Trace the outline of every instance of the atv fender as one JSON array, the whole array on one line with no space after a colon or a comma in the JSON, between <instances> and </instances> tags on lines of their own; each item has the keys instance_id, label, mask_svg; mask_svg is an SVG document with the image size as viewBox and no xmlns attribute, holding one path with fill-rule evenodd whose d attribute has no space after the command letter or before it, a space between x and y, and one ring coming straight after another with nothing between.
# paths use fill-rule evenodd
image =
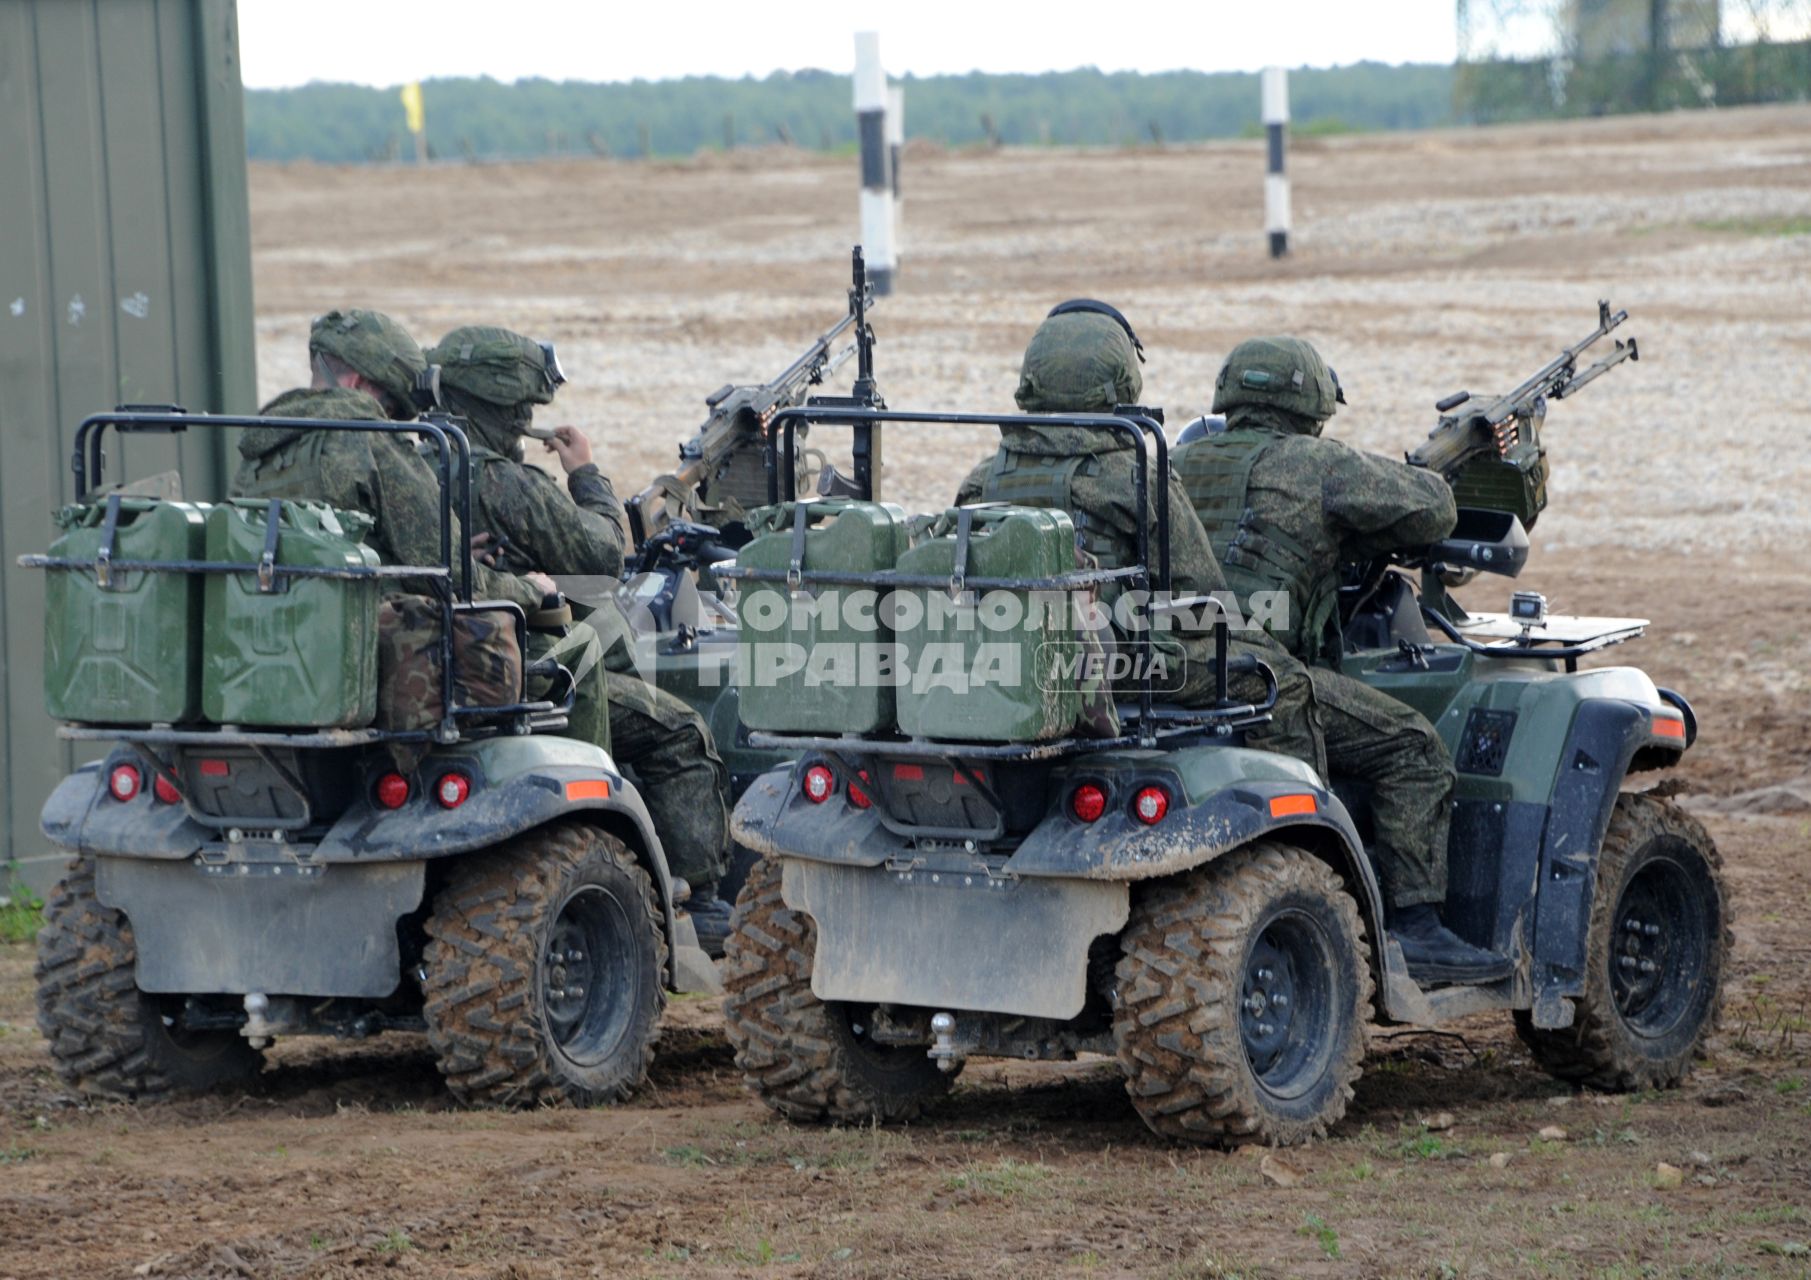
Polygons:
<instances>
[{"instance_id":1,"label":"atv fender","mask_svg":"<svg viewBox=\"0 0 1811 1280\"><path fill-rule=\"evenodd\" d=\"M1569 1026L1573 1019L1572 998L1584 994L1587 936L1595 893L1599 852L1623 782L1638 751L1654 743L1654 708L1639 702L1605 697L1585 699L1577 708L1560 759L1561 767L1554 781L1540 855L1538 889L1534 916L1533 1019L1535 1026L1549 1030Z\"/></svg>"},{"instance_id":2,"label":"atv fender","mask_svg":"<svg viewBox=\"0 0 1811 1280\"><path fill-rule=\"evenodd\" d=\"M1516 1007L1529 1007L1535 1026L1552 1030L1571 1025L1573 998L1583 993L1586 935L1594 895L1598 854L1618 796L1632 768L1676 762L1691 742L1694 720L1682 697L1662 694L1638 668L1611 667L1568 673L1505 664L1487 668L1442 717L1440 727L1458 769L1449 918L1467 939L1516 956L1522 967L1516 982ZM1486 716L1495 716L1494 751L1480 751L1472 727ZM1461 860L1476 849L1496 848L1497 857L1468 866Z\"/></svg>"},{"instance_id":3,"label":"atv fender","mask_svg":"<svg viewBox=\"0 0 1811 1280\"><path fill-rule=\"evenodd\" d=\"M657 887L669 940L668 981L680 983L680 954L692 930L676 915L672 877L644 802L604 751L591 744L551 735L491 738L431 752L409 773L410 799L397 810L382 809L368 793L357 798L315 844L248 830L238 842L225 842L217 829L193 820L180 805L157 804L148 793L123 804L107 795L100 767L84 767L63 780L44 808L41 828L55 843L101 859L167 865L169 873L117 871L103 874L102 883L118 886L110 903L132 916L134 907L180 916L186 863L198 859L202 869L240 884L258 881L261 888L234 890L289 909L288 899L264 881L284 868L324 880L341 866L340 882L414 864L415 901L399 889L386 900L400 905L387 923L415 908L420 896L421 869L427 861L486 849L564 817L583 814L628 844ZM434 798L435 785L449 772L463 773L471 787L466 800L454 809L443 808ZM382 977L375 971L386 961L376 956L364 968L360 992L397 977L393 963ZM248 901L242 913L225 900L216 902L216 913L256 916L259 910ZM388 770L388 756L378 756L371 767ZM210 888L210 902L223 891Z\"/></svg>"},{"instance_id":4,"label":"atv fender","mask_svg":"<svg viewBox=\"0 0 1811 1280\"><path fill-rule=\"evenodd\" d=\"M999 870L1002 879L1057 889L1063 881L1087 885L1122 884L1180 874L1260 838L1274 838L1305 848L1329 863L1345 880L1368 924L1379 978L1386 972L1381 894L1375 870L1343 805L1306 765L1274 753L1218 745L1174 751L1122 751L1083 756L1054 767L1048 787L1049 809ZM731 823L736 839L764 855L849 869L910 868L916 855L909 838L887 828L876 811L843 802L812 804L798 788L799 766L790 765L765 772L743 795ZM1107 812L1091 825L1071 816L1066 798L1083 781L1101 785L1109 795ZM1162 786L1170 796L1169 812L1157 826L1142 825L1130 813L1131 796L1147 785ZM795 884L814 898L826 897L821 875L795 875L788 866L788 902Z\"/></svg>"}]
</instances>

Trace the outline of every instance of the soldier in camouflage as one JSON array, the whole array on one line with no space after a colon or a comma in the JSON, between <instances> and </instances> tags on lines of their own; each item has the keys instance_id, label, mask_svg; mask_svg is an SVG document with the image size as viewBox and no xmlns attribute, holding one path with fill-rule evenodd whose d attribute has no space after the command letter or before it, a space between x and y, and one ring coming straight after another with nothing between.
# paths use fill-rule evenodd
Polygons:
<instances>
[{"instance_id":1,"label":"soldier in camouflage","mask_svg":"<svg viewBox=\"0 0 1811 1280\"><path fill-rule=\"evenodd\" d=\"M1366 453L1322 437L1323 425L1344 399L1336 378L1310 344L1294 338L1263 338L1241 343L1218 374L1212 411L1228 416L1224 430L1177 448L1172 464L1220 557L1229 584L1240 594L1279 589L1288 593L1290 608L1275 633L1281 642L1306 663L1338 668L1341 651L1338 605L1341 567L1436 541L1450 533L1457 517L1451 489L1437 473Z\"/></svg>"},{"instance_id":2,"label":"soldier in camouflage","mask_svg":"<svg viewBox=\"0 0 1811 1280\"><path fill-rule=\"evenodd\" d=\"M1288 608L1273 633L1296 657L1311 665L1316 715L1332 773L1370 780L1375 837L1371 851L1380 869L1391 913L1390 925L1413 975L1425 982L1483 982L1508 975L1508 959L1471 947L1445 927L1438 914L1446 896L1448 825L1455 777L1449 754L1433 728L1419 712L1337 671L1341 650L1338 596L1341 566L1438 540L1452 530L1456 514L1451 490L1438 475L1363 453L1321 436L1323 425L1345 399L1336 379L1313 346L1295 337L1251 339L1235 348L1217 375L1212 411L1226 414L1226 428L1178 447L1172 465L1219 557L1227 582L1242 599L1262 590L1287 592Z\"/></svg>"},{"instance_id":3,"label":"soldier in camouflage","mask_svg":"<svg viewBox=\"0 0 1811 1280\"><path fill-rule=\"evenodd\" d=\"M473 446L474 511L478 540L500 562L518 570L570 575L619 577L624 561L623 511L610 483L593 461L588 437L570 425L555 428L543 438L566 474L566 494L546 472L524 462L524 444L537 406L549 404L564 379L551 347L497 326L468 326L449 333L426 355L440 367L445 406L465 419ZM590 620L607 640L609 730L617 759L634 770L674 875L693 886L687 907L706 952L717 956L730 927L731 906L716 893L729 843L728 775L706 724L686 702L639 678L629 667L627 622L613 606L604 606Z\"/></svg>"},{"instance_id":4,"label":"soldier in camouflage","mask_svg":"<svg viewBox=\"0 0 1811 1280\"><path fill-rule=\"evenodd\" d=\"M525 465L525 441L536 406L550 404L564 378L550 344L541 344L503 328L469 325L446 334L425 356L440 367L443 406L466 421L472 446L475 516L480 540L488 538L492 555L503 567L578 575L621 576L625 547L623 506L593 459L589 439L573 426L559 426L544 434L544 448L556 455L566 478L566 493L544 469Z\"/></svg>"},{"instance_id":5,"label":"soldier in camouflage","mask_svg":"<svg viewBox=\"0 0 1811 1280\"><path fill-rule=\"evenodd\" d=\"M989 500L1064 509L1074 521L1080 548L1105 568L1123 567L1136 560L1138 518L1133 482L1138 452L1128 437L1099 429L1005 426L997 455L973 469L958 491L957 505ZM1142 349L1123 317L1103 304L1081 301L1058 306L1039 328L1026 352L1015 402L1026 413L1109 413L1118 405L1135 404L1142 389ZM1280 685L1272 722L1252 734L1253 745L1295 756L1325 775L1324 761L1310 715L1310 696L1303 668L1262 634L1234 638L1233 654L1254 653L1274 669ZM1172 593L1178 598L1226 590L1212 548L1173 476L1169 492ZM1181 670L1159 685L1162 699L1196 707L1209 704L1216 694L1211 631L1166 636L1165 649L1181 648ZM1255 676L1234 681L1232 696L1253 700L1262 690ZM1152 463L1151 545L1155 546L1155 471Z\"/></svg>"},{"instance_id":6,"label":"soldier in camouflage","mask_svg":"<svg viewBox=\"0 0 1811 1280\"><path fill-rule=\"evenodd\" d=\"M442 562L439 540L440 485L431 468L418 456L413 439L400 434L311 431L271 426L244 431L238 444L242 459L232 488L237 497L317 498L343 509L363 511L377 520L367 540L386 564L432 565ZM405 421L417 416L412 398L417 378L428 371L428 361L415 341L390 317L370 310L333 311L315 320L309 337L313 387L285 392L260 410L260 416ZM480 568L474 592L488 598L510 600L531 611L556 587L546 576L517 577Z\"/></svg>"},{"instance_id":7,"label":"soldier in camouflage","mask_svg":"<svg viewBox=\"0 0 1811 1280\"><path fill-rule=\"evenodd\" d=\"M387 564L432 565L443 562L439 539L440 481L403 434L333 432L269 426L245 430L238 444L242 459L233 483L235 497L319 499L339 508L364 512L376 521L366 541ZM356 421L409 420L415 416L412 394L430 365L414 339L391 317L368 310L333 311L315 320L309 337L313 386L285 392L260 410L260 416ZM572 736L610 748L601 642L591 628L580 626L562 641L554 656L578 676L578 691L566 731ZM514 602L533 615L558 588L542 573L510 574L475 563L474 597ZM397 589L414 594L435 594L433 583L404 580ZM453 537L464 537L455 517Z\"/></svg>"}]
</instances>

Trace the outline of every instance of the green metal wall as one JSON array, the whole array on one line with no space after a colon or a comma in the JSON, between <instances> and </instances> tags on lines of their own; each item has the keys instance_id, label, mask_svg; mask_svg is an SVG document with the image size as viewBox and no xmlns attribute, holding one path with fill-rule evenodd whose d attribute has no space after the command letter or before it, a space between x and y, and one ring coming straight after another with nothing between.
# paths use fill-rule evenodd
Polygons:
<instances>
[{"instance_id":1,"label":"green metal wall","mask_svg":"<svg viewBox=\"0 0 1811 1280\"><path fill-rule=\"evenodd\" d=\"M74 495L69 463L75 428L86 414L122 403L178 403L192 410L252 412L256 395L248 213L236 12L233 0L0 0L0 861L15 860L28 883L43 887L59 863L37 831L37 811L72 759L42 708L43 573L17 567L17 555L45 549L52 536L51 512ZM180 468L188 497L217 497L225 484L227 443L218 432L109 445L109 478L134 478Z\"/></svg>"}]
</instances>

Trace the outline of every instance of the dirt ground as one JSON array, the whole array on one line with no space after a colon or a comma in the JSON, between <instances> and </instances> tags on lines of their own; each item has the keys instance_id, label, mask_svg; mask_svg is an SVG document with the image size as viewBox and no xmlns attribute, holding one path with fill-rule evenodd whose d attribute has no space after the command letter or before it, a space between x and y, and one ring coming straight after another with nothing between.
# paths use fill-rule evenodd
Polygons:
<instances>
[{"instance_id":1,"label":"dirt ground","mask_svg":"<svg viewBox=\"0 0 1811 1280\"><path fill-rule=\"evenodd\" d=\"M742 1091L711 1000L677 1002L649 1090L620 1109L502 1114L448 1110L421 1042L280 1046L255 1092L144 1108L79 1105L53 1077L32 1021L29 949L0 946L0 1278L86 1276L693 1276L1811 1275L1811 555L1811 109L1798 108L1299 142L1295 147L1296 253L1280 265L1263 256L1258 143L1109 153L909 151L900 291L876 310L880 385L897 408L1007 408L1023 343L1049 305L1076 294L1107 297L1129 313L1150 351L1145 398L1182 418L1203 411L1224 350L1252 332L1297 331L1321 345L1349 391L1333 433L1379 452L1411 446L1446 392L1506 387L1591 326L1599 296L1630 309L1644 358L1551 412L1552 496L1523 585L1548 592L1557 610L1654 618L1650 637L1616 654L1694 699L1704 731L1678 778L1722 848L1738 920L1726 1018L1704 1065L1679 1092L1615 1097L1576 1094L1537 1071L1501 1017L1474 1020L1455 1035L1379 1032L1352 1112L1330 1140L1279 1157L1236 1153L1163 1147L1138 1123L1109 1064L974 1065L936 1116L907 1130L805 1130L780 1124ZM495 320L559 342L571 382L558 408L589 430L622 490L663 470L717 385L771 374L839 313L856 208L854 163L776 151L680 164L580 163L410 170L257 168L252 189L262 392L301 381L308 317L336 305L376 305L430 338L459 323ZM889 439L887 493L915 510L943 505L983 438ZM1498 608L1507 584L1486 579L1466 599Z\"/></svg>"}]
</instances>

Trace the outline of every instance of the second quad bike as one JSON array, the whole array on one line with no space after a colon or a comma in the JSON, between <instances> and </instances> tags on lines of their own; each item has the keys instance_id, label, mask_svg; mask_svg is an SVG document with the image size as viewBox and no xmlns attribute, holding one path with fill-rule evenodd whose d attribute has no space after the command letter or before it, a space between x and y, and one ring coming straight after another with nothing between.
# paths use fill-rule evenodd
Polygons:
<instances>
[{"instance_id":1,"label":"second quad bike","mask_svg":"<svg viewBox=\"0 0 1811 1280\"><path fill-rule=\"evenodd\" d=\"M472 600L470 551L452 545L453 510L470 526L469 447L457 424L260 420L165 411L98 414L77 435L76 494L57 553L26 559L51 573L52 703L66 736L103 753L64 779L43 809L43 830L74 857L47 904L37 966L39 1020L60 1075L85 1094L143 1099L249 1079L275 1037L425 1031L451 1093L466 1104L524 1105L562 1098L586 1104L620 1099L645 1080L667 991L715 985L641 798L603 748L563 736L573 679L555 660L523 664L525 615L514 605ZM441 563L387 567L358 543L361 517L315 504L271 501L192 505L101 490L102 434L270 426L328 432L422 433L433 443L440 479ZM378 685L393 678L419 681L435 709L422 723L383 723ZM380 622L379 585L418 591L415 641L397 650Z\"/></svg>"},{"instance_id":2,"label":"second quad bike","mask_svg":"<svg viewBox=\"0 0 1811 1280\"><path fill-rule=\"evenodd\" d=\"M1243 742L1276 696L1235 703L1227 679L1255 667L1221 657L1219 706L1193 711L1165 705L1150 673L1110 736L988 734L989 703L960 703L929 732L902 686L891 722L749 732L753 745L797 754L750 785L734 813L737 839L762 855L740 895L725 970L727 1028L749 1088L795 1121L906 1121L922 1113L973 1056L1043 1059L1102 1053L1119 1062L1133 1106L1156 1134L1192 1142L1303 1143L1341 1119L1362 1069L1369 1021L1436 1027L1464 1015L1505 1010L1543 1068L1609 1090L1671 1086L1683 1077L1715 1018L1728 942L1726 897L1716 848L1701 826L1668 800L1629 788L1640 773L1674 767L1697 734L1691 706L1631 666L1578 670L1579 658L1641 633L1638 620L1548 618L1538 597L1518 595L1509 614L1460 615L1437 582L1446 565L1518 573L1528 553L1525 531L1513 514L1472 510L1451 539L1403 561L1431 567L1423 586L1384 565L1350 604L1347 671L1426 713L1458 768L1445 920L1465 939L1513 960L1511 976L1485 985L1423 988L1410 977L1382 906L1363 790ZM1168 591L1168 457L1161 427L1144 411L1034 418L892 412L843 404L805 406L776 416L771 475L790 475L791 433L801 427L920 433L940 424L1079 427L1127 437L1137 446L1140 506L1157 517L1135 564L1118 570L1023 568L984 575L971 566L984 527L1004 528L1002 512L951 513L939 574L898 563L815 568L802 531L784 568L763 567L750 554L724 577L805 600L833 590L918 593ZM776 527L806 506L787 486Z\"/></svg>"}]
</instances>

